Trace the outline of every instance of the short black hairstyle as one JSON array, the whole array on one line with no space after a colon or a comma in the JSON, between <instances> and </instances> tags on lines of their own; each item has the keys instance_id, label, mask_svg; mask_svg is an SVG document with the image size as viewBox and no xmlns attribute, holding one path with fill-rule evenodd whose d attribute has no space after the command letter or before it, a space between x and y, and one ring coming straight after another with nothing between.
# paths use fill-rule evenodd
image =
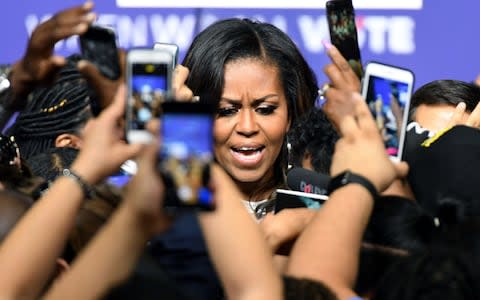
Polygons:
<instances>
[{"instance_id":1,"label":"short black hairstyle","mask_svg":"<svg viewBox=\"0 0 480 300\"><path fill-rule=\"evenodd\" d=\"M410 119L414 121L416 109L423 104L427 105L446 104L455 106L461 102L465 102L467 111L472 112L480 100L480 87L473 83L456 80L435 80L422 86L414 92L411 99L409 115Z\"/></svg>"},{"instance_id":2,"label":"short black hairstyle","mask_svg":"<svg viewBox=\"0 0 480 300\"><path fill-rule=\"evenodd\" d=\"M302 160L307 153L311 155L311 163L315 171L326 174L330 174L330 168L334 151L335 144L340 137L333 125L327 117L324 111L320 108L313 108L308 112L302 116L294 126L293 125L288 133L288 142L290 145L289 156L288 160L292 167L302 167Z\"/></svg>"}]
</instances>

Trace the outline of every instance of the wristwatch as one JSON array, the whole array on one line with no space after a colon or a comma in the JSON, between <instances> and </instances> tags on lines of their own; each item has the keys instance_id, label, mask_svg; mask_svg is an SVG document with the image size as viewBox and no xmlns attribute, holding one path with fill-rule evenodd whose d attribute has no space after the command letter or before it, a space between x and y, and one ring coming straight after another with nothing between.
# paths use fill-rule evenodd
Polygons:
<instances>
[{"instance_id":1,"label":"wristwatch","mask_svg":"<svg viewBox=\"0 0 480 300\"><path fill-rule=\"evenodd\" d=\"M328 185L327 190L329 195L337 189L349 184L353 183L358 184L364 187L372 196L374 200L378 198L378 193L375 187L371 182L371 181L364 177L360 175L347 170L339 174L331 179Z\"/></svg>"}]
</instances>

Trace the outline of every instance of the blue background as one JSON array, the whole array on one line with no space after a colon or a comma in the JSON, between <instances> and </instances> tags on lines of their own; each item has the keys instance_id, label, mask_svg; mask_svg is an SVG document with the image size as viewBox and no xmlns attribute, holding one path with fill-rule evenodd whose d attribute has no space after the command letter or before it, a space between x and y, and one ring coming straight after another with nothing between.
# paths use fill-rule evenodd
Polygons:
<instances>
[{"instance_id":1,"label":"blue background","mask_svg":"<svg viewBox=\"0 0 480 300\"><path fill-rule=\"evenodd\" d=\"M360 47L364 64L371 60L383 62L411 69L416 75L416 87L435 79L456 79L471 81L480 73L480 64L478 58L478 22L480 7L480 2L463 0L457 1L435 0L424 0L422 10L373 10L357 9L357 25L359 32ZM103 0L95 3L95 10L99 16L99 23L112 25L118 34L120 45L126 48L134 46L152 46L155 41L177 43L180 47L180 62L195 33L217 19L236 16L252 17L277 24L293 38L319 77L319 85L326 80L321 70L328 61L321 43L322 39L329 39L324 9L204 9L200 8L184 9L117 8L115 0ZM0 13L0 25L2 29L2 46L0 50L0 63L10 63L20 58L25 48L29 32L41 19L62 9L83 3L75 0L49 1L21 0L19 1L3 1ZM58 44L57 53L66 54L77 51L77 39L72 39Z\"/></svg>"}]
</instances>

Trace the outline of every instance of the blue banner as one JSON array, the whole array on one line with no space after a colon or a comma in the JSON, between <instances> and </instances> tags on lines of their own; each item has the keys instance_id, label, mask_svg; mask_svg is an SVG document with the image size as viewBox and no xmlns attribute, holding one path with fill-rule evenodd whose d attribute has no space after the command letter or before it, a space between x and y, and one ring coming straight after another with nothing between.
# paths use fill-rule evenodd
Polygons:
<instances>
[{"instance_id":1,"label":"blue banner","mask_svg":"<svg viewBox=\"0 0 480 300\"><path fill-rule=\"evenodd\" d=\"M360 0L353 3L356 9L359 42L364 64L372 60L400 66L412 70L416 77L416 87L436 79L456 79L471 81L480 73L480 63L477 57L479 43L476 38L476 20L480 6L480 2L462 0L458 1L408 0ZM240 4L231 4L227 1L183 0L103 0L95 2L95 10L98 15L98 23L111 26L116 30L120 46L124 48L150 46L157 42L176 43L180 48L180 61L195 35L204 28L216 20L231 17L248 17L272 23L282 29L295 41L318 76L320 86L326 79L322 71L323 66L329 62L321 40L329 40L329 36L324 7L326 1L297 0L287 4L280 2L243 0ZM0 12L0 23L3 41L0 51L0 63L10 63L20 58L24 51L29 34L38 23L60 10L83 3L77 0L47 1L21 0L19 1L5 1ZM74 37L57 43L56 52L66 55L78 51L78 39ZM233 5L236 7L221 7L227 5Z\"/></svg>"}]
</instances>

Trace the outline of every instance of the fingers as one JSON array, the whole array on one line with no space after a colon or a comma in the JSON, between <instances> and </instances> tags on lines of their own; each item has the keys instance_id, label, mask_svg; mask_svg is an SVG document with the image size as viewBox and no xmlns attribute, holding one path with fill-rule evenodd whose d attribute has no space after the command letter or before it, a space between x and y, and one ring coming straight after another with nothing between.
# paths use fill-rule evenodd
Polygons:
<instances>
[{"instance_id":1,"label":"fingers","mask_svg":"<svg viewBox=\"0 0 480 300\"><path fill-rule=\"evenodd\" d=\"M139 165L139 170L147 169L151 171L156 171L157 161L157 156L159 148L159 144L154 136L151 143L147 145L148 144L131 144L132 147L130 151L135 154L140 153L137 160Z\"/></svg>"},{"instance_id":2,"label":"fingers","mask_svg":"<svg viewBox=\"0 0 480 300\"><path fill-rule=\"evenodd\" d=\"M447 127L451 127L462 123L463 117L466 109L466 105L464 102L460 102L462 103L457 104L456 108L449 122L448 123Z\"/></svg>"},{"instance_id":3,"label":"fingers","mask_svg":"<svg viewBox=\"0 0 480 300\"><path fill-rule=\"evenodd\" d=\"M397 176L397 178L404 178L407 176L409 169L409 167L407 163L403 161L399 162L393 162Z\"/></svg>"},{"instance_id":4,"label":"fingers","mask_svg":"<svg viewBox=\"0 0 480 300\"><path fill-rule=\"evenodd\" d=\"M193 93L185 84L189 74L189 69L181 65L177 65L175 69L173 78L172 83L172 85L175 97L177 101L189 101L193 98Z\"/></svg>"},{"instance_id":5,"label":"fingers","mask_svg":"<svg viewBox=\"0 0 480 300\"><path fill-rule=\"evenodd\" d=\"M479 126L480 128L480 102L479 102L468 118L465 124L465 125L478 128Z\"/></svg>"},{"instance_id":6,"label":"fingers","mask_svg":"<svg viewBox=\"0 0 480 300\"><path fill-rule=\"evenodd\" d=\"M366 102L359 93L352 93L352 99L355 105L355 112L356 118L360 128L367 130L370 132L378 133L378 129L374 119L370 110Z\"/></svg>"},{"instance_id":7,"label":"fingers","mask_svg":"<svg viewBox=\"0 0 480 300\"><path fill-rule=\"evenodd\" d=\"M98 70L93 64L86 60L80 60L77 64L77 68L80 72L87 80L88 81L93 84L100 79L102 79L101 74Z\"/></svg>"},{"instance_id":8,"label":"fingers","mask_svg":"<svg viewBox=\"0 0 480 300\"><path fill-rule=\"evenodd\" d=\"M479 86L480 86L480 75L478 75L475 80L474 83Z\"/></svg>"},{"instance_id":9,"label":"fingers","mask_svg":"<svg viewBox=\"0 0 480 300\"><path fill-rule=\"evenodd\" d=\"M339 125L346 116L354 116L355 112L355 105L352 101L352 93L353 92L330 87L325 93L327 99L326 103L322 107L325 112L332 123L339 129Z\"/></svg>"},{"instance_id":10,"label":"fingers","mask_svg":"<svg viewBox=\"0 0 480 300\"><path fill-rule=\"evenodd\" d=\"M116 124L116 120L123 116L125 110L126 102L126 88L124 84L121 84L118 88L112 104L108 106L109 107L100 114L100 118L104 118L110 120L115 120L114 124Z\"/></svg>"},{"instance_id":11,"label":"fingers","mask_svg":"<svg viewBox=\"0 0 480 300\"><path fill-rule=\"evenodd\" d=\"M60 12L55 15L50 19L38 26L32 35L32 42L37 42L36 46L45 47L51 47L58 41L77 34L82 34L87 30L89 25L94 22L96 18L96 14L91 11L93 8L93 2L89 1L83 5L74 7ZM43 45L37 45L41 43Z\"/></svg>"},{"instance_id":12,"label":"fingers","mask_svg":"<svg viewBox=\"0 0 480 300\"><path fill-rule=\"evenodd\" d=\"M349 64L335 46L325 43L324 44L327 49L327 54L333 62L324 67L324 72L331 81L332 85L338 88L343 89L360 92L360 82L358 78L353 70Z\"/></svg>"},{"instance_id":13,"label":"fingers","mask_svg":"<svg viewBox=\"0 0 480 300\"><path fill-rule=\"evenodd\" d=\"M339 129L341 136L348 139L348 138L355 137L356 133L358 130L358 125L355 119L355 116L349 115L343 118L339 124Z\"/></svg>"}]
</instances>

